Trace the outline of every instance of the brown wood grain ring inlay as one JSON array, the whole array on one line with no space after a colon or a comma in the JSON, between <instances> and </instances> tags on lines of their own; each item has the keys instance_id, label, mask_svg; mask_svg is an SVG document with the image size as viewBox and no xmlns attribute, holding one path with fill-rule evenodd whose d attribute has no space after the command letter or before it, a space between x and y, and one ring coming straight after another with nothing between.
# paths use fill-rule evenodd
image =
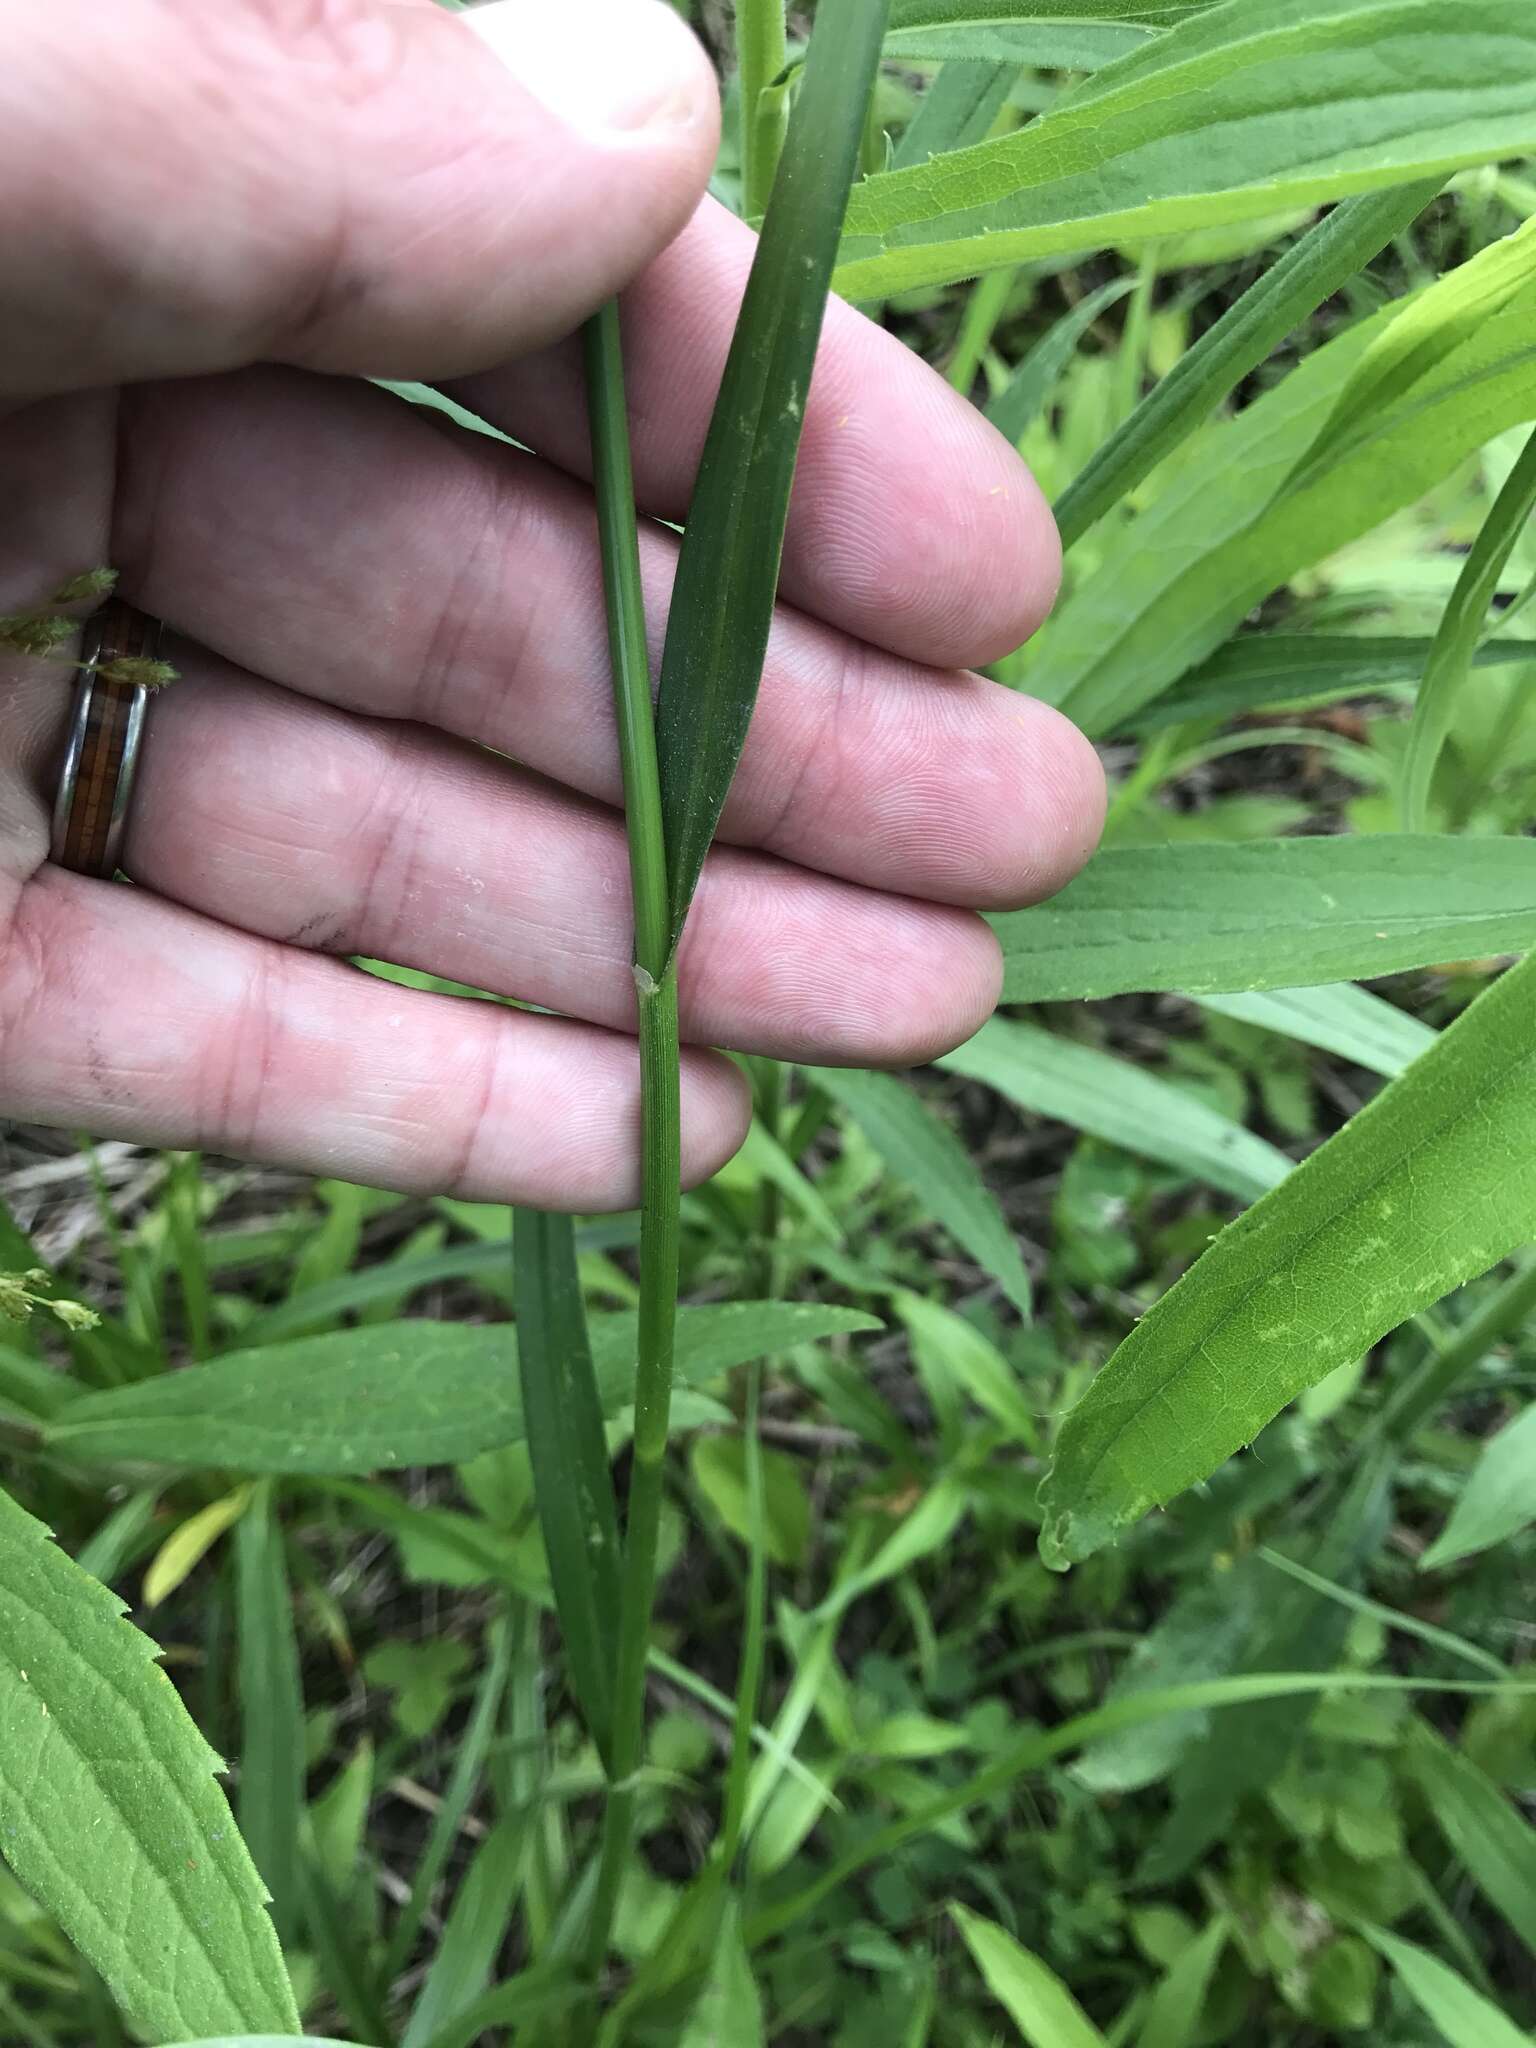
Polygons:
<instances>
[{"instance_id":1,"label":"brown wood grain ring inlay","mask_svg":"<svg viewBox=\"0 0 1536 2048\"><path fill-rule=\"evenodd\" d=\"M114 872L147 692L143 686L101 674L101 669L122 658L154 659L158 652L161 622L120 600L111 598L86 625L70 746L55 822L53 857L59 864L79 873L101 877Z\"/></svg>"}]
</instances>

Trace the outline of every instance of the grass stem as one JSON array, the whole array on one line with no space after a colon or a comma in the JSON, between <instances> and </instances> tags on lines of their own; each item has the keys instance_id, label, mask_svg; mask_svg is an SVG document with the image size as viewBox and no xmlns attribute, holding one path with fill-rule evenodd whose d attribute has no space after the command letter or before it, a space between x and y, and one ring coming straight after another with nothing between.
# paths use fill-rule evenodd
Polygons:
<instances>
[{"instance_id":1,"label":"grass stem","mask_svg":"<svg viewBox=\"0 0 1536 2048\"><path fill-rule=\"evenodd\" d=\"M602 1968L633 1835L636 1780L643 1758L646 1669L669 1426L678 1274L680 1178L680 1065L676 958L670 946L667 874L617 304L607 304L587 324L584 335L590 426L633 892L642 1107L641 1287L632 1461L622 1569L622 1596L608 1805L584 1957L593 1976Z\"/></svg>"},{"instance_id":2,"label":"grass stem","mask_svg":"<svg viewBox=\"0 0 1536 2048\"><path fill-rule=\"evenodd\" d=\"M763 94L784 69L786 61L785 15L782 0L739 0L735 10L744 212L748 220L758 218L766 211L785 131L787 108L780 94L765 98Z\"/></svg>"}]
</instances>

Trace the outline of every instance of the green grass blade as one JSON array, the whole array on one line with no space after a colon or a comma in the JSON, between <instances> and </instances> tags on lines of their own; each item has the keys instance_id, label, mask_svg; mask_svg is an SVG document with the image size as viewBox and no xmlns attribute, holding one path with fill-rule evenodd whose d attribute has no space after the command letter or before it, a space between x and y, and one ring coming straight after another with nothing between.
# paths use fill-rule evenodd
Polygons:
<instances>
[{"instance_id":1,"label":"green grass blade","mask_svg":"<svg viewBox=\"0 0 1536 2048\"><path fill-rule=\"evenodd\" d=\"M657 731L669 879L671 945L675 947L746 736L767 644L801 426L828 288L889 0L827 0L818 10L799 90L689 508L669 617L657 710Z\"/></svg>"},{"instance_id":2,"label":"green grass blade","mask_svg":"<svg viewBox=\"0 0 1536 2048\"><path fill-rule=\"evenodd\" d=\"M1021 1316L1028 1320L1032 1307L1030 1281L1013 1233L959 1139L910 1087L890 1075L852 1070L807 1069L810 1079L851 1116L894 1174L916 1194L923 1207L999 1285Z\"/></svg>"},{"instance_id":3,"label":"green grass blade","mask_svg":"<svg viewBox=\"0 0 1536 2048\"><path fill-rule=\"evenodd\" d=\"M1271 1190L1292 1171L1292 1162L1274 1146L1172 1084L1111 1053L1071 1041L1039 1027L997 1017L961 1048L936 1062L945 1069L985 1083L1024 1110L1072 1125L1132 1153L1153 1158L1248 1202Z\"/></svg>"},{"instance_id":4,"label":"green grass blade","mask_svg":"<svg viewBox=\"0 0 1536 2048\"><path fill-rule=\"evenodd\" d=\"M1009 439L1017 442L1045 407L1083 336L1103 312L1135 288L1135 278L1117 278L1087 295L1058 320L1020 362L1006 385L985 408L986 418Z\"/></svg>"},{"instance_id":5,"label":"green grass blade","mask_svg":"<svg viewBox=\"0 0 1536 2048\"><path fill-rule=\"evenodd\" d=\"M359 1930L312 1852L312 1842L302 1845L296 1864L297 1895L302 1908L306 1945L312 1948L324 1982L357 2040L376 2048L394 2048L395 2037L370 1972Z\"/></svg>"},{"instance_id":6,"label":"green grass blade","mask_svg":"<svg viewBox=\"0 0 1536 2048\"><path fill-rule=\"evenodd\" d=\"M1434 1044L1437 1033L1415 1017L1350 982L1310 988L1202 996L1196 999L1204 1009L1329 1051L1388 1078L1396 1077Z\"/></svg>"},{"instance_id":7,"label":"green grass blade","mask_svg":"<svg viewBox=\"0 0 1536 2048\"><path fill-rule=\"evenodd\" d=\"M520 1209L514 1215L514 1261L523 1413L540 1519L573 1692L602 1755L611 1754L614 1706L613 1661L620 1633L620 1553L616 1503L605 1435L603 1406L589 1342L570 1218Z\"/></svg>"},{"instance_id":8,"label":"green grass blade","mask_svg":"<svg viewBox=\"0 0 1536 2048\"><path fill-rule=\"evenodd\" d=\"M486 1991L496 1958L504 1944L531 1845L531 1831L537 1823L534 1814L521 1814L499 1822L479 1848L457 1894L402 2039L402 2048L421 2048Z\"/></svg>"},{"instance_id":9,"label":"green grass blade","mask_svg":"<svg viewBox=\"0 0 1536 2048\"><path fill-rule=\"evenodd\" d=\"M1536 1052L1530 1022L1536 991L1536 954L1487 989L1420 1059L1274 1190L1228 1228L1124 1340L1062 1426L1054 1463L1041 1488L1043 1556L1057 1566L1086 1556L1143 1513L1200 1480L1242 1447L1297 1393L1366 1351L1391 1329L1536 1235Z\"/></svg>"},{"instance_id":10,"label":"green grass blade","mask_svg":"<svg viewBox=\"0 0 1536 2048\"><path fill-rule=\"evenodd\" d=\"M1101 447L1054 507L1065 549L1082 537L1184 440L1244 378L1270 356L1285 337L1404 230L1434 198L1442 182L1438 177L1348 199L1307 232L1211 326Z\"/></svg>"},{"instance_id":11,"label":"green grass blade","mask_svg":"<svg viewBox=\"0 0 1536 2048\"><path fill-rule=\"evenodd\" d=\"M1217 1916L1181 1953L1156 1988L1135 2048L1194 2048L1199 2038L1199 2020L1210 1980L1231 1932L1224 1916Z\"/></svg>"},{"instance_id":12,"label":"green grass blade","mask_svg":"<svg viewBox=\"0 0 1536 2048\"><path fill-rule=\"evenodd\" d=\"M1208 996L1368 979L1448 960L1479 958L1536 947L1536 841L1520 837L1488 838L1375 834L1106 850L1051 903L990 919L1003 948L1005 1002L1051 1002L1156 990Z\"/></svg>"},{"instance_id":13,"label":"green grass blade","mask_svg":"<svg viewBox=\"0 0 1536 2048\"><path fill-rule=\"evenodd\" d=\"M1536 1833L1526 1818L1470 1759L1444 1741L1426 1722L1418 1722L1404 1752L1407 1768L1419 1786L1438 1827L1481 1892L1519 1937L1530 1954L1536 1957Z\"/></svg>"},{"instance_id":14,"label":"green grass blade","mask_svg":"<svg viewBox=\"0 0 1536 2048\"><path fill-rule=\"evenodd\" d=\"M1530 2048L1530 2038L1486 1998L1428 1950L1377 1927L1362 1925L1360 1931L1385 1959L1409 1995L1452 2048Z\"/></svg>"},{"instance_id":15,"label":"green grass blade","mask_svg":"<svg viewBox=\"0 0 1536 2048\"><path fill-rule=\"evenodd\" d=\"M1436 763L1454 723L1457 697L1466 683L1474 653L1505 566L1536 505L1536 435L1532 434L1483 522L1444 611L1416 699L1403 770L1402 815L1406 831L1424 829Z\"/></svg>"},{"instance_id":16,"label":"green grass blade","mask_svg":"<svg viewBox=\"0 0 1536 2048\"><path fill-rule=\"evenodd\" d=\"M891 160L893 169L917 163L984 139L1006 100L1019 71L1016 65L963 60L945 63L928 88L915 115L903 133Z\"/></svg>"},{"instance_id":17,"label":"green grass blade","mask_svg":"<svg viewBox=\"0 0 1536 2048\"><path fill-rule=\"evenodd\" d=\"M291 1940L299 1918L299 1847L304 1785L304 1707L291 1596L271 1481L258 1482L236 1526L234 1542L242 1744L237 1810L241 1829L273 1898L273 1916L283 1940Z\"/></svg>"},{"instance_id":18,"label":"green grass blade","mask_svg":"<svg viewBox=\"0 0 1536 2048\"><path fill-rule=\"evenodd\" d=\"M457 1744L453 1767L428 1839L413 1876L409 1895L391 1935L383 1973L386 1984L406 1965L422 1925L435 1887L447 1863L461 1823L480 1780L493 1739L511 1667L511 1634L504 1617L494 1624L488 1636L489 1655L467 1724Z\"/></svg>"},{"instance_id":19,"label":"green grass blade","mask_svg":"<svg viewBox=\"0 0 1536 2048\"><path fill-rule=\"evenodd\" d=\"M1377 1425L1381 1433L1400 1447L1406 1445L1445 1399L1496 1345L1519 1330L1536 1308L1536 1259L1524 1264L1457 1329L1392 1396ZM1434 1546L1421 1561L1421 1567L1428 1567L1439 1546Z\"/></svg>"},{"instance_id":20,"label":"green grass blade","mask_svg":"<svg viewBox=\"0 0 1536 2048\"><path fill-rule=\"evenodd\" d=\"M1229 720L1256 710L1305 708L1400 685L1418 685L1434 643L1429 637L1262 632L1237 636L1188 673L1167 692L1130 715L1124 729L1140 736L1196 720ZM1475 669L1536 662L1536 641L1502 638L1480 643L1470 662Z\"/></svg>"}]
</instances>

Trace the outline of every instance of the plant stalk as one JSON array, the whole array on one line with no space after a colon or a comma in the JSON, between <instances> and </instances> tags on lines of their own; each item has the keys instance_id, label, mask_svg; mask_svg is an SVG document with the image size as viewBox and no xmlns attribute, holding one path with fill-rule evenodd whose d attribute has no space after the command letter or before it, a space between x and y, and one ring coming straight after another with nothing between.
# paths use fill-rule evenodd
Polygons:
<instances>
[{"instance_id":1,"label":"plant stalk","mask_svg":"<svg viewBox=\"0 0 1536 2048\"><path fill-rule=\"evenodd\" d=\"M1434 1351L1383 1410L1373 1434L1402 1449L1467 1374L1478 1365L1491 1349L1536 1313L1536 1258L1532 1258L1498 1289L1444 1346Z\"/></svg>"},{"instance_id":2,"label":"plant stalk","mask_svg":"<svg viewBox=\"0 0 1536 2048\"><path fill-rule=\"evenodd\" d=\"M609 1787L597 1880L585 1946L585 1961L595 1977L606 1957L620 1885L633 1840L636 1781L643 1757L646 1671L670 1412L679 1255L680 1153L680 1066L676 959L669 945L668 884L617 303L609 302L586 324L584 342L591 439L633 893L642 1108L641 1286L632 1460L622 1570L622 1600Z\"/></svg>"},{"instance_id":3,"label":"plant stalk","mask_svg":"<svg viewBox=\"0 0 1536 2048\"><path fill-rule=\"evenodd\" d=\"M788 109L782 95L765 96L765 91L786 67L786 44L783 0L738 0L735 12L744 213L749 220L759 218L766 211L785 131Z\"/></svg>"}]
</instances>

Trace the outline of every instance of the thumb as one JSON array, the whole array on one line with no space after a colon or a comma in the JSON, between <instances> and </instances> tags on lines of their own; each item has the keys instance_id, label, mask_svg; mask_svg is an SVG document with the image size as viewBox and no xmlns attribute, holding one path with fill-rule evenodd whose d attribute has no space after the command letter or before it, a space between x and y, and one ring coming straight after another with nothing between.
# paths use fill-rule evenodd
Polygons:
<instances>
[{"instance_id":1,"label":"thumb","mask_svg":"<svg viewBox=\"0 0 1536 2048\"><path fill-rule=\"evenodd\" d=\"M456 16L425 0L86 0L0 1L0 399L274 359L359 375L442 376L470 371L565 332L652 260L698 204L711 170L719 121L714 82L702 50L666 0L506 0Z\"/></svg>"}]
</instances>

